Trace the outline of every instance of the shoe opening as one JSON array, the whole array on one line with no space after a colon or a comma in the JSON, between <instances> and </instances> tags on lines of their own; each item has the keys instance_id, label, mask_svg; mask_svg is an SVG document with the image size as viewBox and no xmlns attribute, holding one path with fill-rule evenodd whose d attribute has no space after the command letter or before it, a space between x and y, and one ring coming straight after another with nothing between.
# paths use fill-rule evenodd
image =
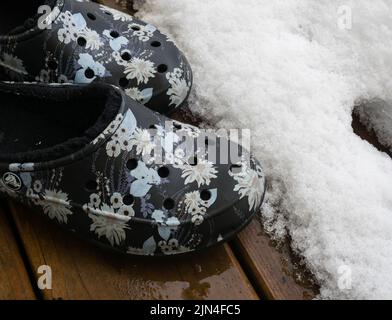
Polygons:
<instances>
[{"instance_id":1,"label":"shoe opening","mask_svg":"<svg viewBox=\"0 0 392 320\"><path fill-rule=\"evenodd\" d=\"M40 6L47 5L52 8L56 5L56 0L29 0L21 2L17 1L3 1L1 5L2 7L0 11L0 36L10 35L14 35L18 34L35 27L41 14L37 13Z\"/></svg>"},{"instance_id":2,"label":"shoe opening","mask_svg":"<svg viewBox=\"0 0 392 320\"><path fill-rule=\"evenodd\" d=\"M79 86L75 85L65 86L28 85L18 84L6 85L0 84L0 161L8 163L13 162L43 162L58 159L78 151L90 143L103 132L118 113L121 105L121 94L113 88L107 85L95 84L88 86Z\"/></svg>"}]
</instances>

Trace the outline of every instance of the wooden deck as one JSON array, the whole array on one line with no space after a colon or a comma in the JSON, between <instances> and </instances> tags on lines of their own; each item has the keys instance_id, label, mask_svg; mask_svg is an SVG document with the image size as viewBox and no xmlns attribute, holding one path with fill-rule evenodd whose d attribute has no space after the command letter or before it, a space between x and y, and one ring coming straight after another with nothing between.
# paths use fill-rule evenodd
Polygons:
<instances>
[{"instance_id":1,"label":"wooden deck","mask_svg":"<svg viewBox=\"0 0 392 320\"><path fill-rule=\"evenodd\" d=\"M318 291L312 283L311 277L294 263L288 245L277 248L263 231L260 222L256 220L229 243L203 252L185 256L162 259L126 257L98 249L55 226L44 218L34 214L27 209L10 201L2 201L0 205L0 299L169 299L312 299ZM52 290L38 290L37 281L39 277L38 268L44 264L52 268ZM176 118L185 119L184 114L179 114ZM105 2L114 6L114 0ZM301 283L295 279L307 279Z\"/></svg>"},{"instance_id":2,"label":"wooden deck","mask_svg":"<svg viewBox=\"0 0 392 320\"><path fill-rule=\"evenodd\" d=\"M170 257L162 259L123 256L97 248L54 225L44 217L37 216L28 209L10 201L0 203L0 299L101 299L118 300L141 299L269 299L309 299L315 295L309 286L296 283L294 268L286 251L279 251L272 246L269 239L263 232L260 223L256 220L230 243L201 252L181 257ZM52 290L38 290L37 281L40 275L38 268L44 264L52 268Z\"/></svg>"}]
</instances>

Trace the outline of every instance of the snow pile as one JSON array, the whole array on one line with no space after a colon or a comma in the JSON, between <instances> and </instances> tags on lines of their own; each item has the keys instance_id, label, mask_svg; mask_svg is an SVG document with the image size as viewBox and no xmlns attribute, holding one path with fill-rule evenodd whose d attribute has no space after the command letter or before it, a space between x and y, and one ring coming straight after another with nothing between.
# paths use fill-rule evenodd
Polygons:
<instances>
[{"instance_id":1,"label":"snow pile","mask_svg":"<svg viewBox=\"0 0 392 320\"><path fill-rule=\"evenodd\" d=\"M218 127L237 128L251 128L253 135L253 152L264 164L271 184L269 198L263 214L266 228L277 236L283 236L287 229L292 237L294 248L304 256L309 267L322 285L320 298L392 298L392 160L356 136L351 128L352 110L358 100L378 98L386 101L392 99L392 23L391 18L392 4L387 0L321 1L301 0L224 0L146 0L141 6L139 15L171 35L188 56L195 74L195 89L190 108ZM346 30L338 27L342 12L340 6L349 6L352 10L352 30Z\"/></svg>"}]
</instances>

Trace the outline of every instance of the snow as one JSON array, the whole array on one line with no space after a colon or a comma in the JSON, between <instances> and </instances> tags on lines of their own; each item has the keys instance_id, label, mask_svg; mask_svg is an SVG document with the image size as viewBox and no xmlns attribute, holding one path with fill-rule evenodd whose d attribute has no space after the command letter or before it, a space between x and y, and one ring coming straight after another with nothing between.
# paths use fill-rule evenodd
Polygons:
<instances>
[{"instance_id":1,"label":"snow","mask_svg":"<svg viewBox=\"0 0 392 320\"><path fill-rule=\"evenodd\" d=\"M216 127L252 129L253 153L263 161L269 180L269 194L263 213L266 229L276 237L284 237L288 231L293 240L293 248L301 254L321 285L320 298L372 299L392 298L392 162L390 158L354 134L351 125L353 107L361 101L376 99L391 101L392 41L391 2L379 0L325 0L321 1L307 0L209 0L148 0L140 2L139 15L172 36L188 57L195 73L195 83L190 108ZM352 26L342 23L342 14L352 9Z\"/></svg>"}]
</instances>

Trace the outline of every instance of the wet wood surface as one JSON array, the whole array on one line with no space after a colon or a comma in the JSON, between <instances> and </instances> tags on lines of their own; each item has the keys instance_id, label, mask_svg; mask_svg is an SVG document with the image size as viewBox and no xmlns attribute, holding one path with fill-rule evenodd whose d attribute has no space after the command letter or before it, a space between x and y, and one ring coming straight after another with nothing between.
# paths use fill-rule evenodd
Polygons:
<instances>
[{"instance_id":1,"label":"wet wood surface","mask_svg":"<svg viewBox=\"0 0 392 320\"><path fill-rule=\"evenodd\" d=\"M96 247L55 226L45 218L30 213L29 209L11 202L10 208L27 255L30 266L33 270L37 270L40 265L49 265L52 270L52 290L41 290L43 299L111 299L119 300L138 299L257 299L259 298L229 246L225 245L213 248L200 253L191 254L180 257L170 257L157 259L140 257L132 257L114 253ZM36 273L37 278L41 275Z\"/></svg>"},{"instance_id":2,"label":"wet wood surface","mask_svg":"<svg viewBox=\"0 0 392 320\"><path fill-rule=\"evenodd\" d=\"M8 219L7 213L3 205L0 205L0 299L5 300L3 299L31 300L36 298L26 268L14 233L10 222Z\"/></svg>"},{"instance_id":3,"label":"wet wood surface","mask_svg":"<svg viewBox=\"0 0 392 320\"><path fill-rule=\"evenodd\" d=\"M260 295L264 296L269 299L278 300L304 300L313 299L316 295L318 290L311 275L299 262L293 263L295 259L291 253L288 243L278 244L273 242L270 238L264 231L260 222L255 219L244 231L239 234L231 244L235 251L243 266L247 271Z\"/></svg>"}]
</instances>

